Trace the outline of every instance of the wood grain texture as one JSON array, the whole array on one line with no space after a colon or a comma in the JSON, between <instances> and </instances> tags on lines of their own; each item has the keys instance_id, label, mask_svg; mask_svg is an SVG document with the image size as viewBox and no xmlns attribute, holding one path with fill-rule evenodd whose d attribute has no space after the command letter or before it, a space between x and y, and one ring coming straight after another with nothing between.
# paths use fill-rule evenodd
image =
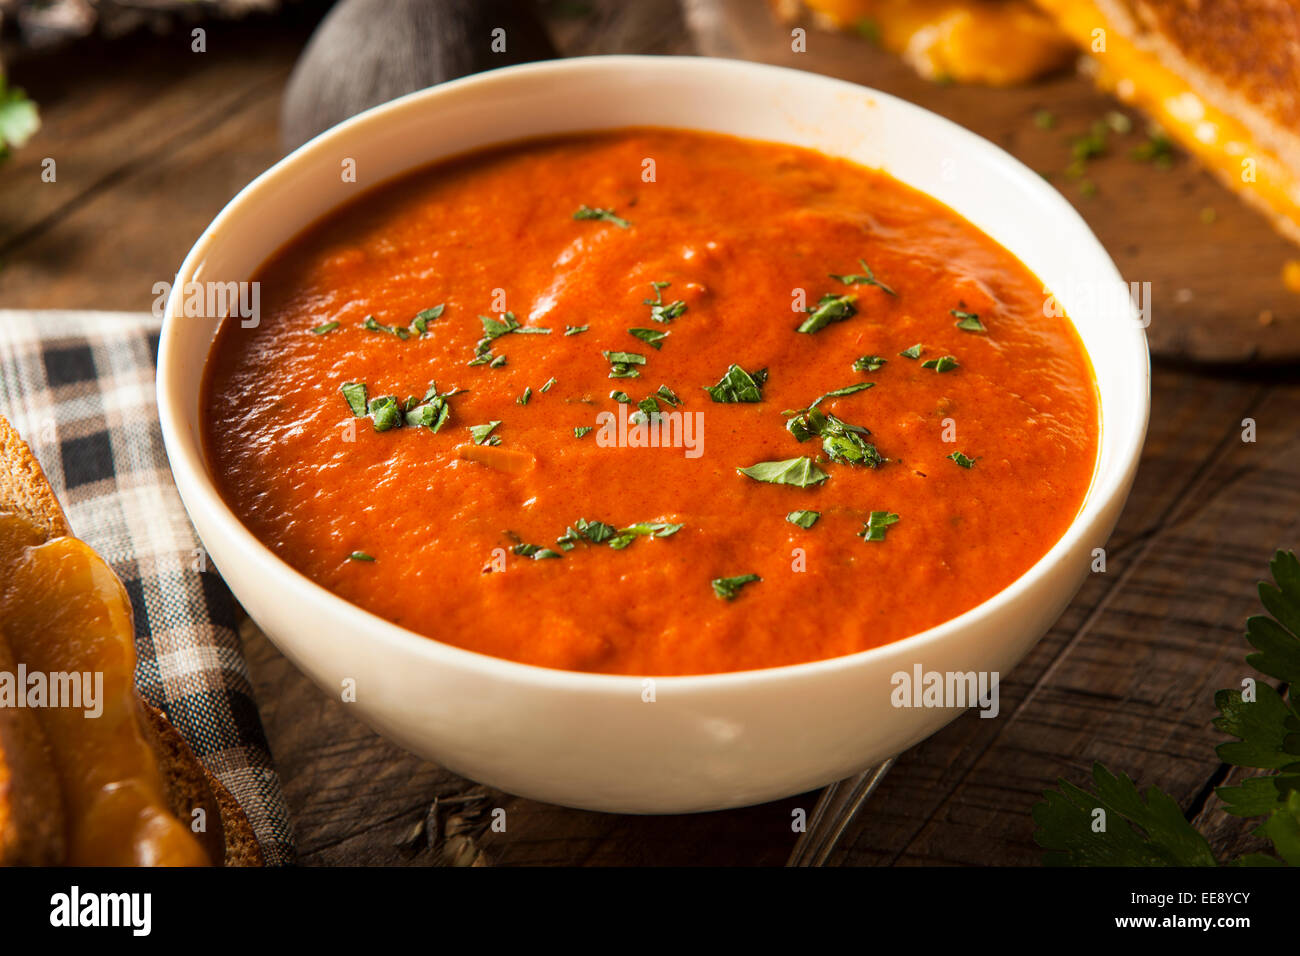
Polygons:
<instances>
[{"instance_id":1,"label":"wood grain texture","mask_svg":"<svg viewBox=\"0 0 1300 956\"><path fill-rule=\"evenodd\" d=\"M1155 372L1150 436L1131 500L1108 547L1108 572L1091 576L1057 625L1002 684L1002 716L992 721L968 714L899 759L834 859L847 865L1035 864L1029 808L1058 776L1082 785L1093 759L1170 790L1224 854L1251 845L1250 824L1223 814L1211 790L1225 775L1214 754L1212 693L1244 676L1244 619L1257 607L1253 589L1275 546L1295 547L1300 523L1300 377L1286 372L1232 375L1167 365ZM0 172L0 302L7 306L148 308L151 282L170 277L192 240L236 189L277 157L279 96L311 23L292 20L256 35L212 30L205 60L143 39L32 64L15 75L44 106L45 129ZM815 792L749 809L683 817L647 818L588 813L537 804L474 784L387 744L309 682L248 624L244 636L259 704L291 809L304 865L782 864L794 843L790 811L814 806ZM1103 179L1095 201L1073 196L1132 277L1189 284L1191 299L1159 291L1152 336L1195 338L1216 321L1251 325L1279 249L1260 221L1185 161L1160 174L1118 154L1105 160L1125 175ZM1008 147L1048 169L1063 166L1071 122L1081 130L1109 106L1082 82L1067 77L1025 93L931 88L896 64L875 62L868 69L969 124L990 121ZM552 35L564 53L686 51L692 41L675 2L602 0L575 17L580 5L550 4ZM1161 225L1170 211L1146 201L1145 183L1154 175L1184 184L1175 226ZM45 154L59 157L60 187L46 194L36 177ZM1029 118L1049 102L1062 120L1056 132L1037 130ZM1239 340L1216 356L1283 355ZM1202 226L1196 210L1212 203L1220 214L1214 227ZM1258 442L1241 442L1241 419L1258 422ZM844 37L826 37L855 57L872 55ZM505 832L490 826L497 808L505 810ZM1244 245L1221 246L1199 238L1226 236ZM1176 306L1197 314L1182 326ZM1224 272L1243 280L1218 284Z\"/></svg>"}]
</instances>

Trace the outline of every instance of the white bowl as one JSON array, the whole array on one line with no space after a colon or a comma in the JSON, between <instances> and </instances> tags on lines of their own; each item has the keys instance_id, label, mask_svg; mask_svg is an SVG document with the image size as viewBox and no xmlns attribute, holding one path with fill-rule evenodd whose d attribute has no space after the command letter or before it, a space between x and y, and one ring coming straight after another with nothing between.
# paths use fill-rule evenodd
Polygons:
<instances>
[{"instance_id":1,"label":"white bowl","mask_svg":"<svg viewBox=\"0 0 1300 956\"><path fill-rule=\"evenodd\" d=\"M620 56L574 59L506 68L438 86L368 111L317 137L258 177L223 209L186 257L167 305L158 369L158 398L165 445L181 496L210 556L239 600L276 646L336 700L346 679L356 680L355 714L394 742L468 777L536 800L605 811L652 813L706 811L772 800L827 784L904 750L950 722L961 710L893 707L891 676L919 664L926 670L1006 673L1052 625L1090 571L1093 549L1104 545L1127 497L1144 438L1149 404L1149 364L1144 331L1112 260L1070 205L1041 178L993 145L943 118L885 94L810 73L730 60ZM1102 421L1099 457L1087 500L1064 536L1029 571L1000 593L966 613L908 639L845 657L757 671L656 679L652 702L645 702L643 679L547 669L489 657L431 640L381 619L313 584L258 542L224 503L209 476L201 443L200 382L216 323L182 317L185 282L246 280L275 250L341 201L340 163L353 158L363 182L374 184L431 161L485 145L550 133L651 124L705 130L810 147L883 170L952 207L1015 254L1056 293L1075 323L1096 371Z\"/></svg>"}]
</instances>

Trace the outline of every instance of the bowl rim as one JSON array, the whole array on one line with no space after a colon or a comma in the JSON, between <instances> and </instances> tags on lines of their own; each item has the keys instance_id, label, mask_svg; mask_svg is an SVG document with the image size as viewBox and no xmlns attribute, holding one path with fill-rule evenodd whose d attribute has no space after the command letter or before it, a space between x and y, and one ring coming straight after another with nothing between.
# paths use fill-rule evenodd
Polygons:
<instances>
[{"instance_id":1,"label":"bowl rim","mask_svg":"<svg viewBox=\"0 0 1300 956\"><path fill-rule=\"evenodd\" d=\"M178 299L230 222L313 153L334 140L469 87L491 88L525 75L540 80L557 73L599 73L606 70L699 71L701 82L712 72L756 72L824 86L827 93L844 92L868 96L934 128L966 149L980 152L1015 180L1017 186L1056 214L1055 225L1067 225L1078 236L1074 250L1119 287L1124 283L1111 257L1073 206L1040 176L997 145L945 117L889 93L841 79L784 66L724 58L619 54L578 57L500 67L416 91L366 110L318 134L259 174L228 202L196 240L178 270L165 309L158 354L156 385L159 416L169 465L186 506L205 509L218 521L243 560L256 563L263 574L273 576L285 599L316 603L365 644L381 644L433 663L480 672L483 676L575 692L625 692L649 679L679 693L731 690L867 667L894 656L913 660L1023 596L1045 577L1090 533L1105 509L1127 490L1140 458L1150 414L1150 360L1145 330L1132 310L1133 347L1140 350L1141 392L1120 425L1130 432L1105 473L1100 468L1109 412L1098 394L1099 432L1092 481L1069 527L1039 559L1011 583L977 605L924 631L852 654L768 668L685 675L628 675L558 669L510 660L456 646L398 625L337 595L308 578L255 537L221 497L205 463L201 440L194 449L185 434L191 396L179 371L180 357L175 330ZM439 160L421 159L382 183ZM1084 352L1093 368L1096 359L1084 343ZM1109 416L1117 419L1125 410L1110 409ZM508 143L521 138L507 136L493 142ZM316 219L327 217L338 207L331 207Z\"/></svg>"}]
</instances>

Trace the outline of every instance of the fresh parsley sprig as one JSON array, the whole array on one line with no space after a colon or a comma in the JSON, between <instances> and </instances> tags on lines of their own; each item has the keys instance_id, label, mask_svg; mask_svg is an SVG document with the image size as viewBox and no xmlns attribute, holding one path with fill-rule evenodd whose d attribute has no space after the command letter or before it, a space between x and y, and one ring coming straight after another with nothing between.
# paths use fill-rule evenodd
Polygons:
<instances>
[{"instance_id":1,"label":"fresh parsley sprig","mask_svg":"<svg viewBox=\"0 0 1300 956\"><path fill-rule=\"evenodd\" d=\"M1248 665L1286 684L1285 695L1264 682L1256 682L1252 689L1219 690L1214 697L1220 714L1212 726L1236 739L1217 746L1218 757L1229 766L1274 771L1215 789L1230 815L1263 819L1252 832L1270 840L1275 855L1251 852L1227 863L1245 866L1300 865L1300 715L1294 690L1300 683L1300 561L1293 552L1277 550L1269 566L1275 583L1260 582L1259 594L1267 614L1248 618L1245 638L1258 651L1245 657ZM1062 780L1031 810L1037 829L1033 837L1045 849L1044 862L1049 865L1096 866L1219 866L1208 841L1189 823L1175 799L1152 786L1143 797L1131 779L1094 763L1092 793ZM1108 821L1103 831L1095 828L1099 809Z\"/></svg>"}]
</instances>

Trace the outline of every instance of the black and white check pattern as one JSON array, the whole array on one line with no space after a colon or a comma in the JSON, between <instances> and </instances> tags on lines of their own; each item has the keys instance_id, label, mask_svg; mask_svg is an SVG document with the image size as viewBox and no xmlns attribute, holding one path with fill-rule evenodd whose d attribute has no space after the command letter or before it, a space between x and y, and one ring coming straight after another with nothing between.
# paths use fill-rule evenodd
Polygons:
<instances>
[{"instance_id":1,"label":"black and white check pattern","mask_svg":"<svg viewBox=\"0 0 1300 956\"><path fill-rule=\"evenodd\" d=\"M249 674L236 631L236 603L201 551L171 478L157 418L154 385L160 321L146 314L0 310L0 411L28 441L65 508L73 530L105 558L123 581L134 608L138 687L145 698L163 710L200 759L239 801L253 826L268 864L286 864L293 860L293 844L287 809L254 701Z\"/></svg>"}]
</instances>

